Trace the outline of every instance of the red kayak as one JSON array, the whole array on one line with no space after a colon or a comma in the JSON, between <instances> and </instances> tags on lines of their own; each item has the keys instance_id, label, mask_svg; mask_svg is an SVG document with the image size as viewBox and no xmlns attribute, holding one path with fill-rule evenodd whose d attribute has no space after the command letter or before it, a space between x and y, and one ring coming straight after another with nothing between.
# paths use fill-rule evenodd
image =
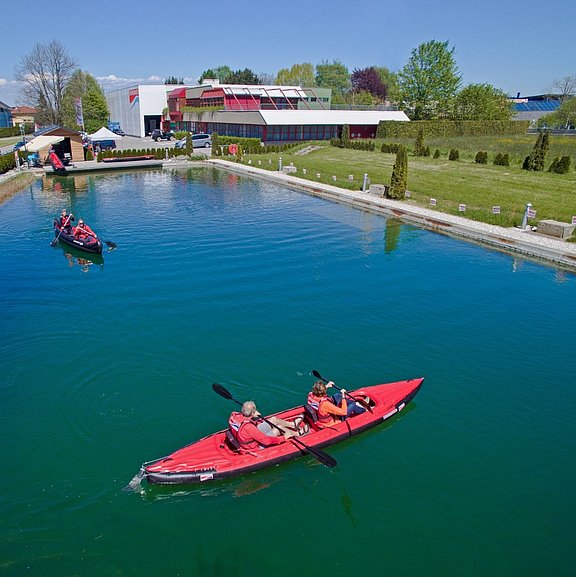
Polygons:
<instances>
[{"instance_id":1,"label":"red kayak","mask_svg":"<svg viewBox=\"0 0 576 577\"><path fill-rule=\"evenodd\" d=\"M418 392L424 379L416 378L407 380L361 388L347 394L363 400L369 408L363 413L351 417L331 427L319 428L306 413L305 407L299 406L273 415L289 421L302 417L309 423L309 432L302 436L294 437L285 443L268 447L252 452L239 450L226 430L219 431L176 451L165 457L144 464L128 487L135 488L143 477L151 484L193 484L238 476L309 454L329 466L337 462L320 449L339 442L373 427L390 418L404 408ZM218 385L224 392L228 395L227 390Z\"/></svg>"}]
</instances>

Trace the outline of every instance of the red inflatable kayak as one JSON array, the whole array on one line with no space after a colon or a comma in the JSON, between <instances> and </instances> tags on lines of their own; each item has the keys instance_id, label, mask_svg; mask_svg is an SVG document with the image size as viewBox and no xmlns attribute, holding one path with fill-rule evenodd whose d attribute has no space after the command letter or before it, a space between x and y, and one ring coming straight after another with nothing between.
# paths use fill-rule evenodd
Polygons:
<instances>
[{"instance_id":1,"label":"red inflatable kayak","mask_svg":"<svg viewBox=\"0 0 576 577\"><path fill-rule=\"evenodd\" d=\"M280 463L308 454L314 456L332 458L320 449L339 442L373 427L390 418L404 408L416 394L422 385L423 377L408 380L366 387L348 393L352 396L363 399L369 398L369 411L353 416L331 427L320 429L310 422L310 431L306 434L292 439L285 443L268 447L254 452L240 451L234 447L226 430L219 431L176 451L168 456L144 464L128 487L135 488L143 477L151 484L185 484L200 483L237 476ZM303 405L273 415L291 421L299 417L307 418ZM324 459L318 459L328 465Z\"/></svg>"}]
</instances>

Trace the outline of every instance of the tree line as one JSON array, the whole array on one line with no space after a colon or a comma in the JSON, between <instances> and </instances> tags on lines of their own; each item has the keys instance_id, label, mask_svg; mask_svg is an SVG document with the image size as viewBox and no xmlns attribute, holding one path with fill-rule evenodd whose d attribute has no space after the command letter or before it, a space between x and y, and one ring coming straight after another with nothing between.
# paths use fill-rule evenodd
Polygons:
<instances>
[{"instance_id":1,"label":"tree line","mask_svg":"<svg viewBox=\"0 0 576 577\"><path fill-rule=\"evenodd\" d=\"M411 120L510 120L513 115L513 107L506 94L501 90L487 83L479 83L462 86L462 76L456 63L455 49L446 42L432 40L423 43L413 50L405 65L396 73L383 66L371 66L350 71L342 62L325 60L318 64L300 63L279 70L276 74L256 73L248 68L234 70L226 65L210 68L201 73L198 84L207 79L216 79L225 84L268 85L296 85L308 88L318 87L332 89L332 105L363 106L392 105L405 112ZM24 99L39 110L37 121L41 124L59 124L77 129L75 101L82 98L85 129L90 132L107 123L108 109L103 91L93 76L81 70L59 41L54 40L46 44L36 44L30 53L24 56L16 68L16 78L24 83ZM563 104L551 121L570 125L576 121L576 101L573 97L576 78L569 76L555 82L562 93ZM183 78L172 76L166 78L166 84L184 84Z\"/></svg>"}]
</instances>

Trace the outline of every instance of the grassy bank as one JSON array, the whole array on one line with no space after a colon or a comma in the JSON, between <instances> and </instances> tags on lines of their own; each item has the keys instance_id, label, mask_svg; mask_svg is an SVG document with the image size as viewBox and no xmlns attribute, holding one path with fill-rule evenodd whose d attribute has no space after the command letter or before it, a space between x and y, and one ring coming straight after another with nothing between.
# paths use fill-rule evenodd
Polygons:
<instances>
[{"instance_id":1,"label":"grassy bank","mask_svg":"<svg viewBox=\"0 0 576 577\"><path fill-rule=\"evenodd\" d=\"M38 175L30 172L24 172L8 180L0 183L0 204L1 204L31 184L38 179Z\"/></svg>"},{"instance_id":2,"label":"grassy bank","mask_svg":"<svg viewBox=\"0 0 576 577\"><path fill-rule=\"evenodd\" d=\"M515 137L487 137L426 140L425 144L433 151L438 147L442 153L441 158L435 160L430 157L416 157L408 155L408 189L411 195L406 201L424 207L431 207L431 198L436 200L435 210L501 226L515 226L520 224L527 202L532 203L537 216L529 223L534 224L546 218L569 223L576 214L576 173L573 168L570 173L563 175L545 172L531 172L520 169L523 159L530 153L536 137L532 135ZM280 156L284 167L292 163L297 169L296 176L353 190L361 189L363 174L367 173L372 183L389 184L396 154L379 153L381 142L377 144L378 153L336 148L324 143L315 143L322 148L302 156L295 153L304 146L293 149L290 153L244 156L244 162L269 170L277 170ZM551 144L546 163L547 168L554 156L568 155L576 162L576 140L569 137L551 138ZM481 165L473 162L477 150L487 150L491 161L495 152L508 153L511 157L511 166ZM450 148L459 148L460 161L448 161L447 156ZM500 214L493 214L492 206L500 206ZM459 212L459 204L466 204L466 212ZM414 142L405 142L411 148Z\"/></svg>"}]
</instances>

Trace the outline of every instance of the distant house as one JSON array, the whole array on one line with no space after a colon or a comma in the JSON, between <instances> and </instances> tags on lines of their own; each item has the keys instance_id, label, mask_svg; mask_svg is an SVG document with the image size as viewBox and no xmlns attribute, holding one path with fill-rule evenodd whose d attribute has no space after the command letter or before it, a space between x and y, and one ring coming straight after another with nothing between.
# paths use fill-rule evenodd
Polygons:
<instances>
[{"instance_id":1,"label":"distant house","mask_svg":"<svg viewBox=\"0 0 576 577\"><path fill-rule=\"evenodd\" d=\"M12 107L12 125L17 126L23 123L35 125L35 116L37 113L37 109L32 107L24 106L17 107Z\"/></svg>"},{"instance_id":2,"label":"distant house","mask_svg":"<svg viewBox=\"0 0 576 577\"><path fill-rule=\"evenodd\" d=\"M12 115L11 108L0 100L0 128L7 128L13 126L12 121Z\"/></svg>"}]
</instances>

